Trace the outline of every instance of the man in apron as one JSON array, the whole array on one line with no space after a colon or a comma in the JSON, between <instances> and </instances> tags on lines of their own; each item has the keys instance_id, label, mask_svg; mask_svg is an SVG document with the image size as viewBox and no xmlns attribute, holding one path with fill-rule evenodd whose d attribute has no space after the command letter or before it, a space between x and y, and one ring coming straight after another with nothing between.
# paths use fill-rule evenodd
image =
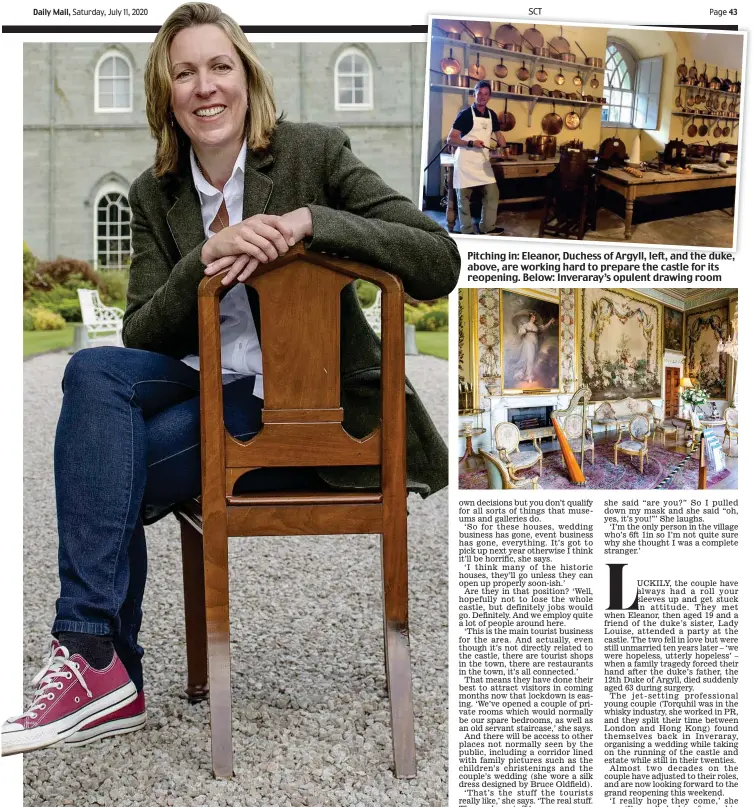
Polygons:
<instances>
[{"instance_id":1,"label":"man in apron","mask_svg":"<svg viewBox=\"0 0 753 807\"><path fill-rule=\"evenodd\" d=\"M489 151L493 144L492 136L495 136L497 146L503 147L507 144L501 132L496 112L486 107L492 92L488 81L479 81L474 88L475 103L459 113L447 138L447 143L457 147L454 156L454 186L457 192L457 202L462 234L474 234L470 208L470 198L474 188L480 188L483 200L479 232L486 235L498 235L505 231L496 225L499 191L494 172L491 165Z\"/></svg>"}]
</instances>

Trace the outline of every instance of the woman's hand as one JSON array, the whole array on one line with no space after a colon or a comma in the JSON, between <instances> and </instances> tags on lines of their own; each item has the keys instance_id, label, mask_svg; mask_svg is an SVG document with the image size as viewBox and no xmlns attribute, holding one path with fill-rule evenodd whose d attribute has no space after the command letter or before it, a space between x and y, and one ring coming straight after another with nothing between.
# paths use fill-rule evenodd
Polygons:
<instances>
[{"instance_id":1,"label":"woman's hand","mask_svg":"<svg viewBox=\"0 0 753 807\"><path fill-rule=\"evenodd\" d=\"M265 263L285 254L290 247L312 234L312 222L309 208L303 207L282 216L274 216L262 214L247 219L239 224L225 229L207 241L202 251L202 260L207 264L205 274L212 275L225 269L230 269L221 282L227 286L234 281L243 282L251 275L261 261ZM221 242L211 243L227 233L229 234ZM229 232L237 228L242 228L234 233ZM233 252L225 251L234 248Z\"/></svg>"},{"instance_id":2,"label":"woman's hand","mask_svg":"<svg viewBox=\"0 0 753 807\"><path fill-rule=\"evenodd\" d=\"M228 283L235 279L242 269L252 263L254 268L261 262L265 263L285 254L294 243L292 230L282 221L282 217L263 214L258 214L223 230L209 238L202 249L201 260L207 265L206 274L211 275L232 265L231 277L222 279ZM236 261L244 257L248 260Z\"/></svg>"}]
</instances>

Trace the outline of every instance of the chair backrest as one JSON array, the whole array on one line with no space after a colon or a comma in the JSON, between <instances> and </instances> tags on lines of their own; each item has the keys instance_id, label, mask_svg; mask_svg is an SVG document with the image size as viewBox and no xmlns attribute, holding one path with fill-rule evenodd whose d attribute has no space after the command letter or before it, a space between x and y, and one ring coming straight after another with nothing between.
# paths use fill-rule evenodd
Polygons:
<instances>
[{"instance_id":1,"label":"chair backrest","mask_svg":"<svg viewBox=\"0 0 753 807\"><path fill-rule=\"evenodd\" d=\"M386 502L388 496L405 497L406 477L405 438L406 429L403 306L402 283L392 274L355 262L306 251L300 244L269 265L260 267L246 282L258 291L264 361L264 404L261 430L246 443L233 438L225 429L222 415L221 346L219 322L219 300L224 272L204 280L199 287L199 307L203 457L203 510L223 507L236 481L249 470L265 467L381 466L381 490ZM359 276L377 285L382 291L381 425L363 439L354 438L343 429L343 411L340 398L341 290Z\"/></svg>"},{"instance_id":2,"label":"chair backrest","mask_svg":"<svg viewBox=\"0 0 753 807\"><path fill-rule=\"evenodd\" d=\"M517 450L520 439L520 432L518 426L510 422L500 422L495 428L494 436L496 446L499 451L505 451L509 454Z\"/></svg>"},{"instance_id":3,"label":"chair backrest","mask_svg":"<svg viewBox=\"0 0 753 807\"><path fill-rule=\"evenodd\" d=\"M631 419L629 423L629 433L634 439L643 440L648 434L650 430L650 425L648 417L643 414L636 414Z\"/></svg>"},{"instance_id":4,"label":"chair backrest","mask_svg":"<svg viewBox=\"0 0 753 807\"><path fill-rule=\"evenodd\" d=\"M498 459L484 450L479 450L484 461L487 473L488 489L509 489L514 486L509 476L509 472L503 463Z\"/></svg>"},{"instance_id":5,"label":"chair backrest","mask_svg":"<svg viewBox=\"0 0 753 807\"><path fill-rule=\"evenodd\" d=\"M77 290L82 316L82 320L85 325L93 325L97 323L97 316L96 312L98 303L101 304L97 290L85 289L81 288Z\"/></svg>"},{"instance_id":6,"label":"chair backrest","mask_svg":"<svg viewBox=\"0 0 753 807\"><path fill-rule=\"evenodd\" d=\"M560 160L556 173L557 183L559 192L566 194L582 190L587 186L590 175L590 171L588 163L588 153L584 151L571 151L565 150L560 153Z\"/></svg>"},{"instance_id":7,"label":"chair backrest","mask_svg":"<svg viewBox=\"0 0 753 807\"><path fill-rule=\"evenodd\" d=\"M724 419L727 426L734 427L738 427L738 410L732 407L728 407L724 413Z\"/></svg>"}]
</instances>

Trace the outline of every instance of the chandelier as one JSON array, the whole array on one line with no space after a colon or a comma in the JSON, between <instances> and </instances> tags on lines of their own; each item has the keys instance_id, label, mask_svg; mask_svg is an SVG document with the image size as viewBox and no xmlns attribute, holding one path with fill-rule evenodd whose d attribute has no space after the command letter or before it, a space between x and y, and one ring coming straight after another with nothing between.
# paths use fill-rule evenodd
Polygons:
<instances>
[{"instance_id":1,"label":"chandelier","mask_svg":"<svg viewBox=\"0 0 753 807\"><path fill-rule=\"evenodd\" d=\"M738 343L737 328L738 322L736 314L732 321L732 335L724 339L719 340L717 351L721 354L726 354L730 356L736 361L738 360Z\"/></svg>"}]
</instances>

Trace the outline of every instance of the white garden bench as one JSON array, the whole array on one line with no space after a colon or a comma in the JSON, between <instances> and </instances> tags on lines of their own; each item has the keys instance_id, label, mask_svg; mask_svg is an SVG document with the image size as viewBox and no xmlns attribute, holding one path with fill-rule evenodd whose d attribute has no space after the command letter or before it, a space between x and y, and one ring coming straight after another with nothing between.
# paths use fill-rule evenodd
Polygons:
<instances>
[{"instance_id":1,"label":"white garden bench","mask_svg":"<svg viewBox=\"0 0 753 807\"><path fill-rule=\"evenodd\" d=\"M82 316L82 320L87 330L87 334L92 344L111 344L122 346L122 332L124 311L117 307L103 305L98 290L84 289L77 289Z\"/></svg>"}]
</instances>

